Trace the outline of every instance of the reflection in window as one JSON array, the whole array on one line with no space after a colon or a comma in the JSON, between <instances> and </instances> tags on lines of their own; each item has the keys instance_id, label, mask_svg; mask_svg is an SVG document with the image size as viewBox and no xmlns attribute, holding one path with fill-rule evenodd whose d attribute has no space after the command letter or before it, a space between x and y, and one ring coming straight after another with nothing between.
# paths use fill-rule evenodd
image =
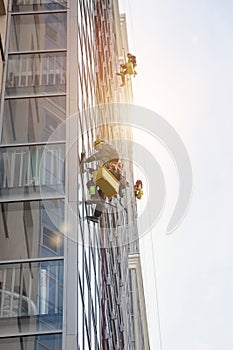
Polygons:
<instances>
[{"instance_id":1,"label":"reflection in window","mask_svg":"<svg viewBox=\"0 0 233 350\"><path fill-rule=\"evenodd\" d=\"M66 49L66 13L53 13L49 14L45 14L23 15L12 16L11 30L10 39L10 52L25 51L48 50L62 49Z\"/></svg>"},{"instance_id":2,"label":"reflection in window","mask_svg":"<svg viewBox=\"0 0 233 350\"><path fill-rule=\"evenodd\" d=\"M43 229L43 246L50 250L56 254L58 254L57 253L59 249L60 241L60 237L54 232L45 227Z\"/></svg>"},{"instance_id":3,"label":"reflection in window","mask_svg":"<svg viewBox=\"0 0 233 350\"><path fill-rule=\"evenodd\" d=\"M7 70L6 91L6 96L19 95L33 95L41 93L43 94L54 93L64 93L66 85L66 53L44 53L42 54L37 54L9 55Z\"/></svg>"},{"instance_id":4,"label":"reflection in window","mask_svg":"<svg viewBox=\"0 0 233 350\"><path fill-rule=\"evenodd\" d=\"M31 336L25 337L8 338L0 339L0 350L17 350L21 349L30 350L46 350L44 349L61 350L62 348L62 335L60 334L52 334L50 335Z\"/></svg>"},{"instance_id":5,"label":"reflection in window","mask_svg":"<svg viewBox=\"0 0 233 350\"><path fill-rule=\"evenodd\" d=\"M54 257L63 255L63 236L61 229L64 224L64 202L61 200L50 200L46 201L32 201L9 203L0 203L0 230L1 234L0 255L1 260L21 259L43 257ZM46 241L44 236L45 232L49 232L53 234L53 242L56 242L56 249L51 249L51 242Z\"/></svg>"},{"instance_id":6,"label":"reflection in window","mask_svg":"<svg viewBox=\"0 0 233 350\"><path fill-rule=\"evenodd\" d=\"M14 143L40 142L47 141L53 134L53 140L65 140L65 126L58 128L64 120L66 111L65 96L59 96L58 97L30 98L5 100L4 107L4 116L3 123L2 142L3 144Z\"/></svg>"},{"instance_id":7,"label":"reflection in window","mask_svg":"<svg viewBox=\"0 0 233 350\"><path fill-rule=\"evenodd\" d=\"M0 201L3 201L10 197L15 200L21 195L19 199L24 197L31 198L49 194L59 195L64 194L64 144L48 144L44 146L26 146L18 147L0 148L0 164L2 170L0 176L0 188L1 192Z\"/></svg>"},{"instance_id":8,"label":"reflection in window","mask_svg":"<svg viewBox=\"0 0 233 350\"><path fill-rule=\"evenodd\" d=\"M1 333L6 334L13 333L17 326L17 332L24 332L29 330L39 330L48 328L57 329L61 329L61 320L63 308L63 260L53 261L31 262L29 263L23 262L12 264L0 264L0 276L1 280L0 289L0 321Z\"/></svg>"},{"instance_id":9,"label":"reflection in window","mask_svg":"<svg viewBox=\"0 0 233 350\"><path fill-rule=\"evenodd\" d=\"M48 11L61 10L66 8L67 6L67 1L65 0L55 0L57 1L51 0L13 0L12 3L12 11L15 12L39 11L44 10Z\"/></svg>"}]
</instances>

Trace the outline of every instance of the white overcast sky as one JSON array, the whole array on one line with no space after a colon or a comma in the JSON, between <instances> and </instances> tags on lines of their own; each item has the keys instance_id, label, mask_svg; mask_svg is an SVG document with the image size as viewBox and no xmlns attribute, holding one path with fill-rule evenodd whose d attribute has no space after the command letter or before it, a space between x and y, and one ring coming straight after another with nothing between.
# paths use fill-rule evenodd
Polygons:
<instances>
[{"instance_id":1,"label":"white overcast sky","mask_svg":"<svg viewBox=\"0 0 233 350\"><path fill-rule=\"evenodd\" d=\"M142 254L151 344L151 350L233 350L233 232L232 215L233 191L233 15L233 0L227 0L120 0L121 12L126 12L128 24L130 51L136 54L138 60L137 77L133 79L134 103L152 110L164 117L177 131L185 144L191 160L194 180L192 201L187 215L181 226L170 237L162 232L149 234L142 242ZM158 324L154 277L156 272L161 335L160 343ZM154 259L151 246L154 252Z\"/></svg>"}]
</instances>

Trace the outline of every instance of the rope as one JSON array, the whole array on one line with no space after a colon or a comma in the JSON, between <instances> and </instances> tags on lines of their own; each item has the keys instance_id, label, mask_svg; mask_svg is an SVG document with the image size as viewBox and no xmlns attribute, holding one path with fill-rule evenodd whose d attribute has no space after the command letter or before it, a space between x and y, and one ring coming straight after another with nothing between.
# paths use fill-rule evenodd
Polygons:
<instances>
[{"instance_id":1,"label":"rope","mask_svg":"<svg viewBox=\"0 0 233 350\"><path fill-rule=\"evenodd\" d=\"M104 213L103 215L104 209L104 199L102 202L102 207L101 226L101 250L102 264L101 268L102 282L102 299L101 303L102 311L102 350L106 350L106 325L105 306L105 261L105 255L104 236Z\"/></svg>"},{"instance_id":2,"label":"rope","mask_svg":"<svg viewBox=\"0 0 233 350\"><path fill-rule=\"evenodd\" d=\"M151 243L150 245L152 250L153 262L152 260L154 278L155 294L156 305L157 309L158 321L158 326L159 344L159 349L162 350L163 350L163 344L161 330L160 310L159 305L157 284L156 262L155 259L156 254L156 250L154 244L152 234L152 230L150 230L150 237ZM151 212L150 205L148 209L149 222L151 223ZM145 264L146 267L150 265L146 264ZM145 249L144 250L145 252Z\"/></svg>"},{"instance_id":3,"label":"rope","mask_svg":"<svg viewBox=\"0 0 233 350\"><path fill-rule=\"evenodd\" d=\"M130 3L130 0L128 0L128 4L129 12L128 10L130 22L131 31L133 46L133 50L134 54L136 52L136 48L134 35L134 31L132 17L132 11Z\"/></svg>"},{"instance_id":4,"label":"rope","mask_svg":"<svg viewBox=\"0 0 233 350\"><path fill-rule=\"evenodd\" d=\"M155 259L156 249L155 249L152 237L152 230L150 235L151 237L151 244L153 251L153 261L154 279L155 290L156 300L156 304L158 315L158 325L160 349L160 350L164 349L163 348L162 338L161 329L160 313L158 297L157 282L157 277L156 268Z\"/></svg>"}]
</instances>

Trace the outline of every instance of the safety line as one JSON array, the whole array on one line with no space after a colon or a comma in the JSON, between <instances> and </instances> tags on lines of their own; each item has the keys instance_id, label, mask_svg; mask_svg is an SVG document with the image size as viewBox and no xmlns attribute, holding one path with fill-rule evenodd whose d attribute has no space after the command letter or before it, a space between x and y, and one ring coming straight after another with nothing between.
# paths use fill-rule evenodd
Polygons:
<instances>
[{"instance_id":1,"label":"safety line","mask_svg":"<svg viewBox=\"0 0 233 350\"><path fill-rule=\"evenodd\" d=\"M159 345L159 349L162 350L163 350L163 344L161 328L161 323L160 312L158 296L158 287L157 289L158 282L157 284L158 280L156 270L156 249L154 245L153 236L152 237L153 232L152 227L147 234L150 234L150 246L152 250L152 263L154 279L155 297L157 312L158 325ZM151 228L151 221L152 223L151 216L151 208L149 204L148 207L148 217L150 225ZM142 239L144 251L144 257L145 255L145 244ZM145 272L146 270L148 265L146 260L146 264L144 264L145 268ZM145 166L147 165L144 162ZM146 272L145 275L146 277Z\"/></svg>"},{"instance_id":2,"label":"safety line","mask_svg":"<svg viewBox=\"0 0 233 350\"><path fill-rule=\"evenodd\" d=\"M158 294L157 284L158 280L156 270L156 263L155 259L156 253L156 247L155 249L152 233L152 229L150 229L150 235L152 251L153 261L154 280L155 292L156 305L157 309L158 321L158 332L159 336L160 350L163 350L163 346L161 330L161 326L160 311L159 305ZM151 225L151 213L150 206L149 204L148 209L149 222Z\"/></svg>"},{"instance_id":3,"label":"safety line","mask_svg":"<svg viewBox=\"0 0 233 350\"><path fill-rule=\"evenodd\" d=\"M162 338L161 329L160 311L159 306L158 296L157 281L157 275L156 270L155 257L156 249L155 249L153 240L152 235L152 230L150 233L151 239L151 243L153 255L153 262L154 278L155 290L156 300L156 304L158 315L158 328L159 334L160 350L164 349L163 348ZM150 212L149 215L150 217Z\"/></svg>"},{"instance_id":4,"label":"safety line","mask_svg":"<svg viewBox=\"0 0 233 350\"><path fill-rule=\"evenodd\" d=\"M102 201L102 206L101 225L101 247L102 267L102 292L102 298L101 302L102 312L102 350L106 350L106 324L105 305L105 260L105 254L104 235L104 198Z\"/></svg>"},{"instance_id":5,"label":"safety line","mask_svg":"<svg viewBox=\"0 0 233 350\"><path fill-rule=\"evenodd\" d=\"M132 17L132 12L130 2L130 0L126 1L128 2L129 14L130 24L131 28L131 32L133 44L133 52L136 52L136 48L134 34L133 22ZM137 56L137 53L136 54Z\"/></svg>"}]
</instances>

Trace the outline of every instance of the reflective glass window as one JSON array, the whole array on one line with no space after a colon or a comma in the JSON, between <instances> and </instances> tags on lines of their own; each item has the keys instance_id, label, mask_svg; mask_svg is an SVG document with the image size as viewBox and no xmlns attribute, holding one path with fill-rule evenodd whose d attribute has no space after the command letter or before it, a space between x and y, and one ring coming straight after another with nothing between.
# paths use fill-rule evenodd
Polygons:
<instances>
[{"instance_id":1,"label":"reflective glass window","mask_svg":"<svg viewBox=\"0 0 233 350\"><path fill-rule=\"evenodd\" d=\"M66 8L67 6L67 0L59 0L55 1L51 0L13 0L12 3L12 11L15 12L39 11L44 10L48 11L61 10Z\"/></svg>"},{"instance_id":2,"label":"reflective glass window","mask_svg":"<svg viewBox=\"0 0 233 350\"><path fill-rule=\"evenodd\" d=\"M64 93L66 86L66 53L42 53L40 54L31 54L13 55L9 55L8 60L7 73L6 88L5 92L7 97L8 96L46 94L57 93Z\"/></svg>"},{"instance_id":3,"label":"reflective glass window","mask_svg":"<svg viewBox=\"0 0 233 350\"><path fill-rule=\"evenodd\" d=\"M44 257L50 257L63 256L64 246L64 239L61 231L64 224L64 205L63 200L50 200L46 201L32 201L5 203L0 203L0 230L1 234L0 255L0 261L31 258Z\"/></svg>"},{"instance_id":4,"label":"reflective glass window","mask_svg":"<svg viewBox=\"0 0 233 350\"><path fill-rule=\"evenodd\" d=\"M48 141L50 137L54 140L65 140L65 129L64 122L61 128L60 124L65 120L66 106L65 96L59 96L57 97L34 98L16 99L6 99L4 103L4 110L2 140L2 144L15 143L39 142Z\"/></svg>"},{"instance_id":5,"label":"reflective glass window","mask_svg":"<svg viewBox=\"0 0 233 350\"><path fill-rule=\"evenodd\" d=\"M22 337L8 338L0 339L0 350L18 350L22 349L29 350L46 350L44 349L61 350L62 348L62 335L60 334L53 334L49 335L31 336L26 337Z\"/></svg>"},{"instance_id":6,"label":"reflective glass window","mask_svg":"<svg viewBox=\"0 0 233 350\"><path fill-rule=\"evenodd\" d=\"M9 334L21 332L26 332L62 329L63 293L63 260L54 261L32 262L28 263L24 262L12 264L8 264L0 265L0 276L1 280L0 289L0 322L1 334Z\"/></svg>"},{"instance_id":7,"label":"reflective glass window","mask_svg":"<svg viewBox=\"0 0 233 350\"><path fill-rule=\"evenodd\" d=\"M36 146L8 147L0 148L0 165L1 169L0 176L0 201L16 200L43 198L50 196L59 196L64 194L64 144L50 144L43 146Z\"/></svg>"},{"instance_id":8,"label":"reflective glass window","mask_svg":"<svg viewBox=\"0 0 233 350\"><path fill-rule=\"evenodd\" d=\"M17 52L20 51L35 51L39 50L60 49L66 49L66 13L47 13L49 14L18 15L12 16L11 24L10 45L9 50Z\"/></svg>"}]
</instances>

